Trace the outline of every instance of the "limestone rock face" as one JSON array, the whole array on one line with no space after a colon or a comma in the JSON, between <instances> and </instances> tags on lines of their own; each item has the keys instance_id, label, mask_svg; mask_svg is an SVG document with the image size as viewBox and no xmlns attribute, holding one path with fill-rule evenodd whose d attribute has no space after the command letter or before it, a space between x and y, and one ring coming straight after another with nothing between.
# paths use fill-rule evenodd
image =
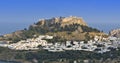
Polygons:
<instances>
[{"instance_id":1,"label":"limestone rock face","mask_svg":"<svg viewBox=\"0 0 120 63\"><path fill-rule=\"evenodd\" d=\"M120 38L120 29L117 29L110 31L110 35L116 37Z\"/></svg>"},{"instance_id":2,"label":"limestone rock face","mask_svg":"<svg viewBox=\"0 0 120 63\"><path fill-rule=\"evenodd\" d=\"M61 27L62 26L72 24L78 24L82 25L87 26L87 25L82 18L71 16L70 17L64 18L62 21Z\"/></svg>"},{"instance_id":3,"label":"limestone rock face","mask_svg":"<svg viewBox=\"0 0 120 63\"><path fill-rule=\"evenodd\" d=\"M39 20L41 21L36 24L38 25L44 25L45 24L45 20L43 19L41 20Z\"/></svg>"},{"instance_id":4,"label":"limestone rock face","mask_svg":"<svg viewBox=\"0 0 120 63\"><path fill-rule=\"evenodd\" d=\"M58 23L62 26L64 27L65 25L78 24L82 25L87 26L87 25L82 18L73 16L69 16L71 17L60 17L49 19L40 20L38 23L40 25L45 25Z\"/></svg>"}]
</instances>

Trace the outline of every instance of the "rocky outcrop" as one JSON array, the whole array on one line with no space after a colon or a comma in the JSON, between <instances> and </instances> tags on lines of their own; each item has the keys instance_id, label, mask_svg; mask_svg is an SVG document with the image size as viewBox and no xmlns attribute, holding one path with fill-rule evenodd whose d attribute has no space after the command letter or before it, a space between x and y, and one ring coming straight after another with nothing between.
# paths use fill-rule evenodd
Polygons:
<instances>
[{"instance_id":1,"label":"rocky outcrop","mask_svg":"<svg viewBox=\"0 0 120 63\"><path fill-rule=\"evenodd\" d=\"M73 16L69 16L71 17L60 17L49 19L43 19L38 22L37 25L47 25L50 24L48 25L53 24L59 23L63 28L65 25L78 24L82 25L87 26L87 25L82 18Z\"/></svg>"},{"instance_id":2,"label":"rocky outcrop","mask_svg":"<svg viewBox=\"0 0 120 63\"><path fill-rule=\"evenodd\" d=\"M72 16L70 17L64 18L61 23L62 23L61 26L63 26L71 24L78 24L82 25L87 26L87 25L82 18Z\"/></svg>"},{"instance_id":3,"label":"rocky outcrop","mask_svg":"<svg viewBox=\"0 0 120 63\"><path fill-rule=\"evenodd\" d=\"M115 29L111 31L110 32L110 36L112 36L120 38L120 29Z\"/></svg>"}]
</instances>

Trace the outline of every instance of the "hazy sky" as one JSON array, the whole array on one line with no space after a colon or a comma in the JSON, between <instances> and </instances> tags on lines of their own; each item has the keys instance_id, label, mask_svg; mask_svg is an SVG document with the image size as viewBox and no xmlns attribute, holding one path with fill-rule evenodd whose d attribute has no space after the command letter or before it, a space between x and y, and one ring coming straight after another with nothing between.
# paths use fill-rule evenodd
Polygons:
<instances>
[{"instance_id":1,"label":"hazy sky","mask_svg":"<svg viewBox=\"0 0 120 63\"><path fill-rule=\"evenodd\" d=\"M33 23L38 21L39 19L44 18L49 18L61 16L68 16L72 15L74 16L83 17L83 18L88 24L95 23L102 23L100 24L107 23L115 23L119 24L120 22L120 0L0 0L0 29L2 30L1 33L8 33L4 31L9 30L10 33L11 31L20 29L24 28Z\"/></svg>"}]
</instances>

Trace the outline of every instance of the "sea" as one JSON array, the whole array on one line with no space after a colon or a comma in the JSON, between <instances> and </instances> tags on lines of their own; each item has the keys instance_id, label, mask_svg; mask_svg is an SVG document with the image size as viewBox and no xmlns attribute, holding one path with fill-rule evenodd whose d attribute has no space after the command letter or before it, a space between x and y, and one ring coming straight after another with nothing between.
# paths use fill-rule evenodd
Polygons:
<instances>
[{"instance_id":1,"label":"sea","mask_svg":"<svg viewBox=\"0 0 120 63\"><path fill-rule=\"evenodd\" d=\"M12 62L6 62L0 61L0 63L14 63Z\"/></svg>"},{"instance_id":2,"label":"sea","mask_svg":"<svg viewBox=\"0 0 120 63\"><path fill-rule=\"evenodd\" d=\"M4 61L0 60L0 63L19 63L21 62L11 61Z\"/></svg>"},{"instance_id":3,"label":"sea","mask_svg":"<svg viewBox=\"0 0 120 63\"><path fill-rule=\"evenodd\" d=\"M96 23L92 24L94 23L90 24L92 23L88 24L90 27L96 28L100 30L101 31L106 32L104 33L109 33L111 31L115 29L119 29L120 27L120 23L113 23L115 24L111 23L103 23L99 24L99 23L94 24Z\"/></svg>"},{"instance_id":4,"label":"sea","mask_svg":"<svg viewBox=\"0 0 120 63\"><path fill-rule=\"evenodd\" d=\"M28 28L30 24L31 26L31 23L0 23L0 35L8 34L14 32L18 30L23 30L24 28Z\"/></svg>"}]
</instances>

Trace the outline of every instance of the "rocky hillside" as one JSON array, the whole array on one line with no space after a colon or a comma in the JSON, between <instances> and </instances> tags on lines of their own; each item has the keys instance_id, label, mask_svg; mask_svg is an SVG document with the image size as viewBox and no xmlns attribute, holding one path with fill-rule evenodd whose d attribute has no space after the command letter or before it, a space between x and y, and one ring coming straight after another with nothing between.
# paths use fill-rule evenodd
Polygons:
<instances>
[{"instance_id":1,"label":"rocky hillside","mask_svg":"<svg viewBox=\"0 0 120 63\"><path fill-rule=\"evenodd\" d=\"M14 32L10 34L2 35L4 36L0 37L1 40L10 40L16 42L22 39L33 38L31 37L37 36L42 34L42 35L46 34L54 36L54 39L51 41L58 41L62 42L60 41L73 40L86 40L86 41L93 38L96 35L103 35L101 36L105 35L105 34L99 31L99 30L88 26L83 19L78 17L71 16L69 17L62 17L47 19L43 19L32 25L30 25L28 29L25 29L20 31Z\"/></svg>"},{"instance_id":2,"label":"rocky hillside","mask_svg":"<svg viewBox=\"0 0 120 63\"><path fill-rule=\"evenodd\" d=\"M120 29L115 29L111 31L110 30L110 35L116 37L120 38Z\"/></svg>"}]
</instances>

